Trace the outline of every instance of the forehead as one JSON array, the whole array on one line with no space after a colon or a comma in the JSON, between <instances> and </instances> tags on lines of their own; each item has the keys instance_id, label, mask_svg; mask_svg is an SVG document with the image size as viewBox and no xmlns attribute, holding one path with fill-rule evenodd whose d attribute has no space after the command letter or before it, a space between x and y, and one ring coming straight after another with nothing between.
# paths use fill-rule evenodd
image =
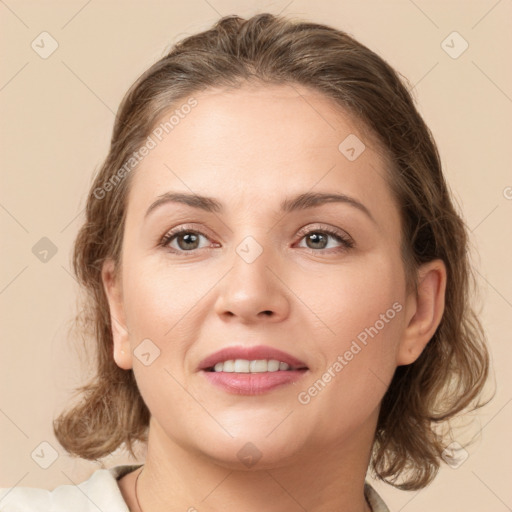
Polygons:
<instances>
[{"instance_id":1,"label":"forehead","mask_svg":"<svg viewBox=\"0 0 512 512\"><path fill-rule=\"evenodd\" d=\"M253 84L231 89L212 89L193 95L195 107L179 110L191 98L186 98L176 103L155 124L152 137L156 145L142 160L134 172L129 201L129 209L146 207L158 195L171 190L219 197L223 201L249 204L278 203L285 192L292 194L309 190L334 191L356 196L362 201L388 203L391 207L392 199L386 181L386 164L380 148L370 133L331 99L319 92L300 85L257 85Z\"/></svg>"}]
</instances>

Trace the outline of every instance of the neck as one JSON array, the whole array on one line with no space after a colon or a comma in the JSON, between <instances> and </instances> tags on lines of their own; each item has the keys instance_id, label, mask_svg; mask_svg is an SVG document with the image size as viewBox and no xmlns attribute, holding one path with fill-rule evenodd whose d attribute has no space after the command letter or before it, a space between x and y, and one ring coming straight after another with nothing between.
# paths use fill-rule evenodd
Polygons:
<instances>
[{"instance_id":1,"label":"neck","mask_svg":"<svg viewBox=\"0 0 512 512\"><path fill-rule=\"evenodd\" d=\"M249 469L226 466L190 449L185 449L167 437L156 422L152 421L148 438L148 448L145 466L138 483L138 496L143 512L160 512L171 508L190 512L232 512L242 510L249 512L264 510L270 512L308 511L313 512L370 512L364 496L364 484L374 432L374 428L361 429L339 446L329 446L329 450L315 447L301 453L280 466L260 467L259 463Z\"/></svg>"}]
</instances>

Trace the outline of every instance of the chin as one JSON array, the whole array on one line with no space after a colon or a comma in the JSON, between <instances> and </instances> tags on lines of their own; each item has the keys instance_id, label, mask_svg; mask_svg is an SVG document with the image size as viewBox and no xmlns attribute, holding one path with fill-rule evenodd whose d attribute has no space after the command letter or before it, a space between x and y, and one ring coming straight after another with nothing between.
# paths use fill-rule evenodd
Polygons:
<instances>
[{"instance_id":1,"label":"chin","mask_svg":"<svg viewBox=\"0 0 512 512\"><path fill-rule=\"evenodd\" d=\"M255 471L273 469L287 465L292 460L297 456L296 452L285 444L280 446L256 444L250 441L243 442L238 439L234 439L230 444L223 449L207 450L203 452L205 456L209 458L218 465L227 469L236 470Z\"/></svg>"},{"instance_id":2,"label":"chin","mask_svg":"<svg viewBox=\"0 0 512 512\"><path fill-rule=\"evenodd\" d=\"M217 464L228 469L253 471L283 466L298 456L304 444L298 437L292 435L286 428L281 432L264 429L263 430L255 429L254 426L239 430L236 434L232 432L232 438L227 435L212 436L210 429L209 435L201 436L196 445L197 449Z\"/></svg>"}]
</instances>

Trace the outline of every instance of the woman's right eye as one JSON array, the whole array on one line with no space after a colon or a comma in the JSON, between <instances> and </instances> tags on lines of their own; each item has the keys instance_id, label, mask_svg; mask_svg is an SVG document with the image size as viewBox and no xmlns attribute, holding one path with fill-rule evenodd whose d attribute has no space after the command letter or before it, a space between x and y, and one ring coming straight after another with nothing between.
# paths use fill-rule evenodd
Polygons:
<instances>
[{"instance_id":1,"label":"woman's right eye","mask_svg":"<svg viewBox=\"0 0 512 512\"><path fill-rule=\"evenodd\" d=\"M168 233L162 238L161 245L164 247L170 248L173 252L190 252L198 249L205 248L199 246L201 237L208 239L204 234L184 228L172 231ZM174 243L174 246L170 245Z\"/></svg>"}]
</instances>

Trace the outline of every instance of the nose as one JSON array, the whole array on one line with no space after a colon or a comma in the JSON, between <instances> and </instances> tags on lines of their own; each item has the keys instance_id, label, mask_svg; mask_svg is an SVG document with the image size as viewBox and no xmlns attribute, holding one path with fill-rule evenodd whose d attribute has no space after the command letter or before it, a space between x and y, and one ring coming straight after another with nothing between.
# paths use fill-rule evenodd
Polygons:
<instances>
[{"instance_id":1,"label":"nose","mask_svg":"<svg viewBox=\"0 0 512 512\"><path fill-rule=\"evenodd\" d=\"M225 320L236 320L247 324L257 322L276 322L284 320L288 316L290 307L289 292L282 275L280 276L279 267L275 260L271 261L270 250L266 249L253 262L248 262L236 254L230 271L226 277L219 285L215 309L216 313Z\"/></svg>"}]
</instances>

